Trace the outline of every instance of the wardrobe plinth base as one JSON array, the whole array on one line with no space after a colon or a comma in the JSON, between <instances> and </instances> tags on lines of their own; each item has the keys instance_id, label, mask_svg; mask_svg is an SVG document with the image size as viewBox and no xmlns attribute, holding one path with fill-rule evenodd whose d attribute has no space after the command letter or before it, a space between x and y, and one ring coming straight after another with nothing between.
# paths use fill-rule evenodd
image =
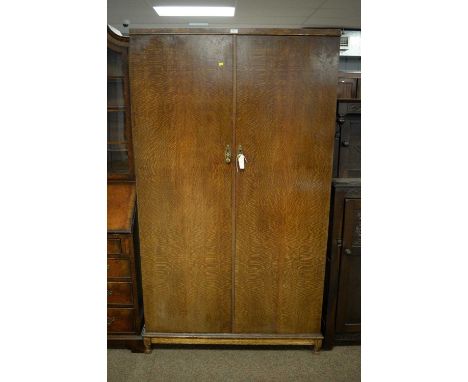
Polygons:
<instances>
[{"instance_id":1,"label":"wardrobe plinth base","mask_svg":"<svg viewBox=\"0 0 468 382\"><path fill-rule=\"evenodd\" d=\"M151 344L164 344L203 345L255 345L304 346L313 346L314 353L318 353L321 348L323 337L321 333L293 336L295 335L254 335L210 334L178 334L154 333L146 332L144 335L145 353L151 353Z\"/></svg>"}]
</instances>

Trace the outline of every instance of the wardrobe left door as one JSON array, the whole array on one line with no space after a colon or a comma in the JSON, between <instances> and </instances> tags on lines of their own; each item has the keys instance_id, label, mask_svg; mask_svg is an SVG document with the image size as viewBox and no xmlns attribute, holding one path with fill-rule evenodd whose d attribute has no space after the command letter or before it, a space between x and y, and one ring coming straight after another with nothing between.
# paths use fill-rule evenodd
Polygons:
<instances>
[{"instance_id":1,"label":"wardrobe left door","mask_svg":"<svg viewBox=\"0 0 468 382\"><path fill-rule=\"evenodd\" d=\"M232 144L233 80L232 59L233 55L232 36L210 35L134 35L130 42L130 72L136 176L140 233L140 245L146 332L175 332L212 333L231 332L232 256L232 174L234 162L226 163L226 146Z\"/></svg>"}]
</instances>

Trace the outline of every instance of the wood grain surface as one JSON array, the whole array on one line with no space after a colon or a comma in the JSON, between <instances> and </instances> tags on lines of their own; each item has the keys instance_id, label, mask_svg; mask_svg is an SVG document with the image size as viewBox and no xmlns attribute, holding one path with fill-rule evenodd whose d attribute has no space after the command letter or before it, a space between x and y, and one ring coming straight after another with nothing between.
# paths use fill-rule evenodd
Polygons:
<instances>
[{"instance_id":1,"label":"wood grain surface","mask_svg":"<svg viewBox=\"0 0 468 382\"><path fill-rule=\"evenodd\" d=\"M130 60L131 89L134 121L134 139L140 230L140 241L146 329L150 331L185 332L231 332L231 233L231 166L224 162L224 147L232 141L232 36L158 35L131 37Z\"/></svg>"},{"instance_id":2,"label":"wood grain surface","mask_svg":"<svg viewBox=\"0 0 468 382\"><path fill-rule=\"evenodd\" d=\"M132 183L125 183L108 183L107 188L107 226L108 232L131 232L133 220L136 196L135 185Z\"/></svg>"},{"instance_id":3,"label":"wood grain surface","mask_svg":"<svg viewBox=\"0 0 468 382\"><path fill-rule=\"evenodd\" d=\"M236 145L241 144L248 161L245 170L238 173L236 188L236 227L234 332L247 333L311 333L320 331L320 326L332 167L338 54L338 38L295 36L237 36L237 100Z\"/></svg>"}]
</instances>

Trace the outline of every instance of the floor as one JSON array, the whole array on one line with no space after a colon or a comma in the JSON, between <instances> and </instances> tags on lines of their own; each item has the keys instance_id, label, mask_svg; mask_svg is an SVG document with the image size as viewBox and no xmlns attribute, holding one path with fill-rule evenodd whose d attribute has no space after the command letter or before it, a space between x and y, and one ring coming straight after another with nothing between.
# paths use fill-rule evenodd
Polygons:
<instances>
[{"instance_id":1,"label":"floor","mask_svg":"<svg viewBox=\"0 0 468 382\"><path fill-rule=\"evenodd\" d=\"M108 382L182 381L207 381L211 382L224 381L240 381L244 382L255 381L314 381L325 382L344 381L348 382L360 381L360 361L361 351L360 346L342 346L336 347L331 351L322 351L318 354L314 354L310 348L287 348L265 347L260 348L218 347L173 347L153 348L151 355L132 353L128 350L113 349L108 351Z\"/></svg>"}]
</instances>

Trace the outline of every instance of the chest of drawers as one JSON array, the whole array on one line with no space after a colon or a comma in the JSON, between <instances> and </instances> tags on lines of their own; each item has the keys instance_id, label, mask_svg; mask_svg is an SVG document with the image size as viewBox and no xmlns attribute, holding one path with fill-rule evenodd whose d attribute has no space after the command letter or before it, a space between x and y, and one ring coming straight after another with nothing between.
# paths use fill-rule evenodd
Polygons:
<instances>
[{"instance_id":1,"label":"chest of drawers","mask_svg":"<svg viewBox=\"0 0 468 382\"><path fill-rule=\"evenodd\" d=\"M108 183L108 221L107 244L107 317L108 347L127 347L134 351L142 351L142 341L141 332L143 321L143 314L141 292L141 281L139 257L138 227L136 213L136 195L134 183Z\"/></svg>"}]
</instances>

